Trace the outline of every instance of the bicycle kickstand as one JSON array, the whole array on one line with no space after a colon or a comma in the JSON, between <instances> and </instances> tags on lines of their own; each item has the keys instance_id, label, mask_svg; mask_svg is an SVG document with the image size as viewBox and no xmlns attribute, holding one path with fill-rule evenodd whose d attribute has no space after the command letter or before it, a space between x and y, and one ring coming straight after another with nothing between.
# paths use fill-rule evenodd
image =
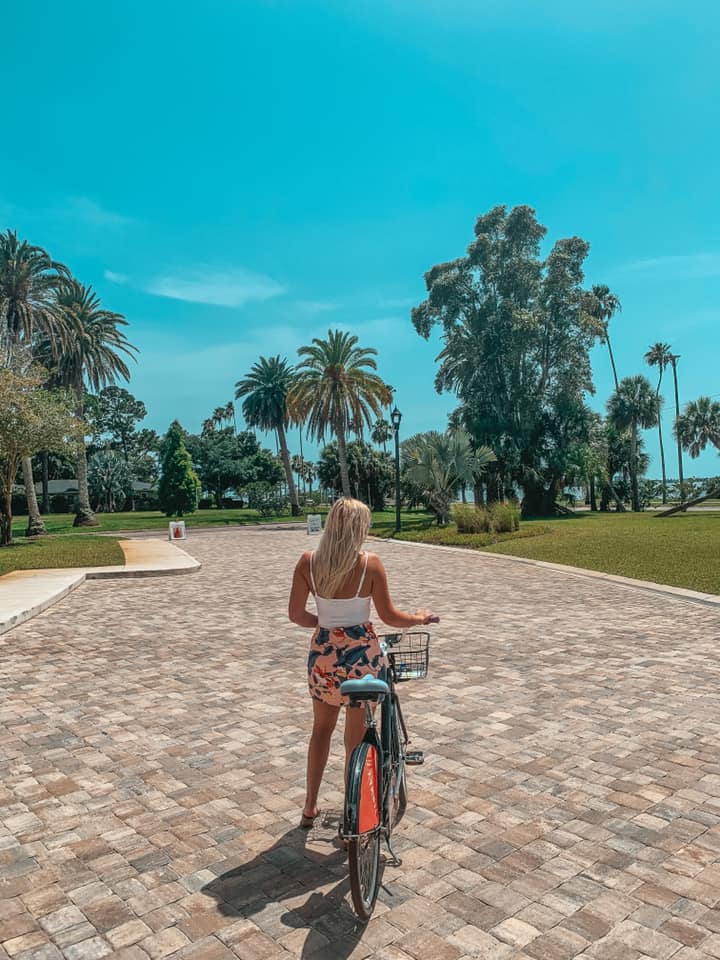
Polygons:
<instances>
[{"instance_id":1,"label":"bicycle kickstand","mask_svg":"<svg viewBox=\"0 0 720 960\"><path fill-rule=\"evenodd\" d=\"M390 853L392 857L392 865L397 866L402 866L402 859L398 857L393 848L391 841L390 833L386 830L385 836L386 844Z\"/></svg>"}]
</instances>

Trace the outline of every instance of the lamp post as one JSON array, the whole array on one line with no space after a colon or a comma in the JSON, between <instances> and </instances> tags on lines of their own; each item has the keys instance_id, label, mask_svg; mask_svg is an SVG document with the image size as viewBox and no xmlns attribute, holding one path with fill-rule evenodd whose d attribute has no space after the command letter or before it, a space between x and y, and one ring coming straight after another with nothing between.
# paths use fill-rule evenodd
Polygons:
<instances>
[{"instance_id":1,"label":"lamp post","mask_svg":"<svg viewBox=\"0 0 720 960\"><path fill-rule=\"evenodd\" d=\"M676 427L677 421L680 415L677 374L677 362L681 356L672 354L669 358L673 369L674 387L676 414ZM675 430L676 434L678 458L680 494L681 503L685 500L681 441Z\"/></svg>"},{"instance_id":2,"label":"lamp post","mask_svg":"<svg viewBox=\"0 0 720 960\"><path fill-rule=\"evenodd\" d=\"M395 532L398 533L401 529L400 504L400 459L399 436L399 429L402 415L396 405L391 414L391 421L394 429L395 445L395 501L396 513Z\"/></svg>"}]
</instances>

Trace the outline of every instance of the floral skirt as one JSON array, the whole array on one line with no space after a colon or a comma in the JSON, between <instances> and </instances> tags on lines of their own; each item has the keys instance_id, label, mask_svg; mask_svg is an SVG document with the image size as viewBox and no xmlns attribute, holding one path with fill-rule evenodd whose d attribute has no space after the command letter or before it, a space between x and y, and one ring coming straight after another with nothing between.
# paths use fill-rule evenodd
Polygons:
<instances>
[{"instance_id":1,"label":"floral skirt","mask_svg":"<svg viewBox=\"0 0 720 960\"><path fill-rule=\"evenodd\" d=\"M342 628L317 628L312 638L308 661L308 684L311 697L329 705L339 707L347 704L349 698L341 696L340 689L341 683L346 680L369 676L386 680L387 662L384 650L370 622L364 624Z\"/></svg>"}]
</instances>

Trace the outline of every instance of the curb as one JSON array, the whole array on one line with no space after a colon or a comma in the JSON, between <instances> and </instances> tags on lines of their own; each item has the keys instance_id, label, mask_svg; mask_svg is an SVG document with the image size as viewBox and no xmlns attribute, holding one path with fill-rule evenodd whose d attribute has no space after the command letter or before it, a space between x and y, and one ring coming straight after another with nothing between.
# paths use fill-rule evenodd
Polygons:
<instances>
[{"instance_id":1,"label":"curb","mask_svg":"<svg viewBox=\"0 0 720 960\"><path fill-rule=\"evenodd\" d=\"M127 566L116 566L89 568L59 568L15 571L0 578L0 635L33 618L64 598L88 580L143 578L179 575L197 572L201 567L201 563L173 543L167 545L181 554L183 559L179 565L163 567L130 562ZM22 587L26 587L25 592L31 594L25 601L21 600L9 613L2 614L3 587L9 587L15 596L23 593ZM31 588L35 587L37 598L38 577L44 581L40 598L33 600Z\"/></svg>"},{"instance_id":2,"label":"curb","mask_svg":"<svg viewBox=\"0 0 720 960\"><path fill-rule=\"evenodd\" d=\"M463 547L425 543L418 541L397 540L390 538L375 538L387 543L415 546L438 550L468 553L498 561L507 561L535 566L572 576L599 580L628 588L656 594L678 600L711 607L720 608L720 596L648 581L638 580L600 571L522 557Z\"/></svg>"}]
</instances>

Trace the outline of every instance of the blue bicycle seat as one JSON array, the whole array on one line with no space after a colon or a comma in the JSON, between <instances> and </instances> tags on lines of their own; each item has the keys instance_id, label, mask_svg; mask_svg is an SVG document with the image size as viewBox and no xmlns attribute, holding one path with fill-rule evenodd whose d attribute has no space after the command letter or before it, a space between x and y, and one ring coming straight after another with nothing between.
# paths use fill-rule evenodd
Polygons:
<instances>
[{"instance_id":1,"label":"blue bicycle seat","mask_svg":"<svg viewBox=\"0 0 720 960\"><path fill-rule=\"evenodd\" d=\"M362 678L343 681L340 689L342 696L348 696L353 700L370 700L378 702L389 693L389 689L388 685L385 681L368 676Z\"/></svg>"}]
</instances>

